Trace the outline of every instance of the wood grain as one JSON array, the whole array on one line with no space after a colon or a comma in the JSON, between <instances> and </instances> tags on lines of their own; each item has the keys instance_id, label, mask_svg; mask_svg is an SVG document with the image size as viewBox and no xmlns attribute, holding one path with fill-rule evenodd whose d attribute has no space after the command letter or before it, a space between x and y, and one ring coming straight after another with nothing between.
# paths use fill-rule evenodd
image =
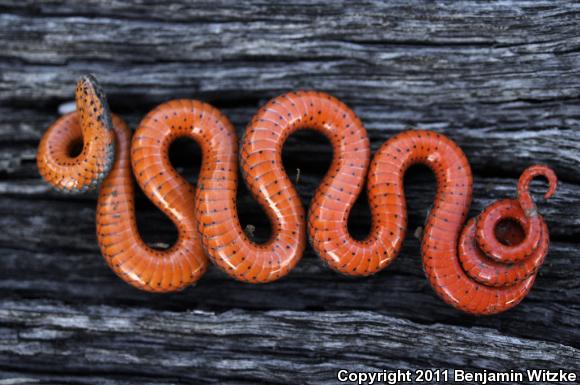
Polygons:
<instances>
[{"instance_id":1,"label":"wood grain","mask_svg":"<svg viewBox=\"0 0 580 385\"><path fill-rule=\"evenodd\" d=\"M7 302L0 305L0 323L10 322L12 329L0 331L4 343L0 351L2 359L16 356L24 359L4 365L12 372L41 371L40 383L63 380L68 373L76 373L66 381L89 383L139 383L140 378L155 378L157 383L173 383L177 378L187 383L216 381L222 384L265 383L293 383L300 372L302 384L335 384L337 369L379 371L384 367L397 367L402 369L471 367L490 370L532 365L544 368L574 367L577 356L575 349L558 344L505 336L487 329L436 324L424 325L372 312L356 311L309 312L293 311L250 312L243 310L232 310L217 314L203 311L170 312L128 309L121 311L116 307L81 305L71 306L58 302L30 301ZM90 377L106 377L110 381L98 382ZM433 346L447 347L434 355ZM481 355L492 356L493 360L481 360Z\"/></svg>"},{"instance_id":2,"label":"wood grain","mask_svg":"<svg viewBox=\"0 0 580 385\"><path fill-rule=\"evenodd\" d=\"M0 287L0 378L26 378L44 383L288 383L333 383L339 366L378 369L441 367L498 370L512 368L559 368L580 371L580 287L579 283L580 189L580 8L576 3L543 1L430 3L399 1L387 2L213 2L96 1L74 2L18 0L0 0ZM476 318L457 313L435 297L420 268L419 243L412 233L422 225L434 195L434 178L422 168L412 169L405 181L410 213L409 233L402 253L389 269L369 279L348 279L325 269L310 250L294 271L281 282L260 286L239 284L212 268L196 287L168 296L145 295L125 285L110 272L99 254L94 233L95 194L68 198L50 190L39 178L34 159L40 135L57 116L57 106L72 99L76 76L92 71L106 88L113 111L127 119L132 127L156 104L177 97L197 98L215 105L231 119L240 134L261 103L291 89L316 89L333 94L355 110L369 132L373 151L386 139L406 128L417 126L442 132L460 144L471 162L476 182L471 217L494 199L513 197L519 173L531 163L549 163L562 181L554 198L540 207L550 226L552 247L530 296L513 310L499 316ZM314 134L299 134L289 139L284 148L284 164L292 179L300 168L299 194L306 206L329 164L332 150L326 140ZM139 224L147 242L169 244L176 238L172 224L139 195ZM244 189L239 194L242 223L256 225L256 239L264 239L269 232L266 218ZM198 172L199 150L189 143L180 143L172 153L173 163L192 180ZM364 203L359 203L349 225L355 236L364 234L369 225Z\"/></svg>"}]
</instances>

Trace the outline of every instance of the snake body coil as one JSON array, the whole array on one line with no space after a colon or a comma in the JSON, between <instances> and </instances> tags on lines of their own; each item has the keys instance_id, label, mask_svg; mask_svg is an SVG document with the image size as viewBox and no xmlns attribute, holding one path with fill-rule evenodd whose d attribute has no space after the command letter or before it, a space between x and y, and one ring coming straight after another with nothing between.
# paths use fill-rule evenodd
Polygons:
<instances>
[{"instance_id":1,"label":"snake body coil","mask_svg":"<svg viewBox=\"0 0 580 385\"><path fill-rule=\"evenodd\" d=\"M118 275L132 285L148 291L163 292L178 290L197 281L207 269L208 258L234 278L253 283L271 282L284 276L295 266L304 251L307 232L313 248L330 267L344 274L356 276L371 275L386 267L399 253L406 231L406 205L402 179L409 166L420 163L432 168L437 180L437 194L425 226L422 245L423 264L430 283L441 298L456 308L472 314L493 314L512 308L525 297L548 250L548 230L529 193L529 184L534 177L543 175L549 182L548 198L555 192L557 178L548 166L532 166L520 178L517 199L497 201L464 226L472 195L472 175L468 161L459 147L445 136L429 131L406 131L388 140L378 151L369 166L370 148L366 131L357 116L339 100L321 92L292 92L274 99L261 108L249 124L242 143L239 159L245 182L270 219L273 232L266 244L256 244L246 236L237 217L236 201L238 152L235 130L226 117L208 104L191 100L174 100L158 106L143 119L131 140L130 130L120 118L110 113L104 95L93 77L85 76L79 81L76 94L77 111L60 118L46 132L40 144L37 160L41 175L60 191L82 192L101 184L97 212L97 231L100 248L107 262ZM298 195L282 165L281 150L287 137L299 129L313 129L325 135L334 147L333 161L313 199L307 221ZM147 196L178 227L178 240L170 249L161 251L147 246L141 239L136 226L131 167L138 183ZM202 162L197 187L192 186L172 168L168 156L169 145L177 138L186 136L194 140L201 146ZM371 232L364 241L355 240L348 233L347 222L350 211L363 187L368 172L367 184L372 220ZM81 154L71 156L71 147L82 142Z\"/></svg>"}]
</instances>

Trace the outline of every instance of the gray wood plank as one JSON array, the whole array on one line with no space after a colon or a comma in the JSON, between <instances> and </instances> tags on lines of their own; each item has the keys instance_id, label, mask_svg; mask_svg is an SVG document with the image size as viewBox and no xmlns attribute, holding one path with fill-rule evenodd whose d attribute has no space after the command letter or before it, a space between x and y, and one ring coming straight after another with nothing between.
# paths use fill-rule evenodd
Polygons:
<instances>
[{"instance_id":1,"label":"gray wood plank","mask_svg":"<svg viewBox=\"0 0 580 385\"><path fill-rule=\"evenodd\" d=\"M252 383L282 384L298 381L304 384L335 384L338 368L362 371L381 371L385 369L471 368L499 371L514 368L579 369L580 351L561 344L504 336L491 329L437 324L424 325L371 312L351 311L311 312L284 311L252 312L237 310L215 313L194 310L180 313L155 311L141 308L121 310L115 307L83 305L69 306L59 302L31 301L12 302L4 301L0 306L0 357L4 362L9 357L22 357L19 361L4 364L5 368L15 371L35 370L46 379L57 379L69 373L103 377L111 383L117 378L132 384L131 376L160 379L163 384L179 377L179 382Z\"/></svg>"},{"instance_id":2,"label":"gray wood plank","mask_svg":"<svg viewBox=\"0 0 580 385\"><path fill-rule=\"evenodd\" d=\"M494 370L537 367L580 371L579 235L580 207L580 4L562 1L433 2L381 1L200 1L106 0L68 1L0 0L0 259L0 383L110 384L215 382L225 384L335 383L336 369L465 368ZM277 283L257 286L235 282L213 267L197 286L167 296L142 293L119 281L100 257L94 233L95 193L71 198L52 191L40 180L35 165L36 147L44 129L57 117L57 106L72 99L76 77L93 72L105 86L113 110L127 119L133 128L154 105L179 96L200 99L216 105L231 119L240 134L259 106L278 94L294 89L317 89L331 93L352 107L366 126L374 149L397 132L410 127L430 128L453 138L469 156L475 176L473 216L493 200L513 196L518 175L532 163L547 163L555 169L561 180L556 197L540 206L551 228L552 248L530 295L515 309L494 317L473 317L458 313L437 298L422 273L418 241L412 234L423 222L434 194L434 180L426 170L412 169L406 179L410 231L400 257L387 270L367 279L350 279L328 271L310 249L293 273ZM326 140L318 135L299 134L290 138L284 148L284 163L292 179L300 168L299 194L306 205L330 162L331 150ZM147 242L170 244L176 235L170 223L139 195L139 225ZM267 237L267 220L242 187L239 197L241 222L255 224L257 240ZM178 169L194 180L200 152L184 143L171 155ZM369 226L363 202L357 206L348 226L360 237ZM539 182L533 191L543 191Z\"/></svg>"}]
</instances>

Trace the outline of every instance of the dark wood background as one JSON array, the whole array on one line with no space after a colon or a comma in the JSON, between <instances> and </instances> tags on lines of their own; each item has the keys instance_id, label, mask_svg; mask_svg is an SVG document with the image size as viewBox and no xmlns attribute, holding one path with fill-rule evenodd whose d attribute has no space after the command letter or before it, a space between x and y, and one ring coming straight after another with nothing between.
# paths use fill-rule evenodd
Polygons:
<instances>
[{"instance_id":1,"label":"dark wood background","mask_svg":"<svg viewBox=\"0 0 580 385\"><path fill-rule=\"evenodd\" d=\"M543 368L580 371L580 237L580 128L580 6L571 2L450 2L446 3L315 1L244 2L172 0L162 5L150 0L65 2L59 1L0 0L0 376L4 383L135 383L308 384L335 383L338 368L367 370L437 368L491 370ZM517 177L526 166L541 162L553 166L561 180L556 197L540 207L551 229L551 251L532 292L517 308L497 316L476 318L459 313L442 302L432 291L421 269L419 242L412 234L423 222L435 193L434 179L427 170L417 166L405 177L411 220L404 251L388 269L368 279L348 279L325 268L309 249L297 268L280 282L257 286L236 282L214 268L195 286L173 295L156 295L140 292L123 283L110 271L99 254L94 231L95 193L71 197L52 192L39 178L35 165L36 146L45 128L58 116L58 106L72 99L77 75L93 72L105 87L112 108L134 126L156 104L177 97L198 98L219 107L241 131L262 103L292 89L316 89L331 93L352 107L367 127L374 149L393 134L414 125L447 134L463 148L472 164L475 180L473 216L494 199L514 196ZM290 138L284 149L284 162L291 177L300 169L299 191L306 206L333 156L326 138L301 132ZM171 244L176 235L172 225L139 194L139 225L147 242ZM256 225L256 239L266 239L269 230L266 217L243 188L239 196L242 223ZM177 143L170 152L175 167L194 180L200 156L197 146L186 141ZM356 236L363 236L369 227L368 209L362 198L348 225Z\"/></svg>"}]
</instances>

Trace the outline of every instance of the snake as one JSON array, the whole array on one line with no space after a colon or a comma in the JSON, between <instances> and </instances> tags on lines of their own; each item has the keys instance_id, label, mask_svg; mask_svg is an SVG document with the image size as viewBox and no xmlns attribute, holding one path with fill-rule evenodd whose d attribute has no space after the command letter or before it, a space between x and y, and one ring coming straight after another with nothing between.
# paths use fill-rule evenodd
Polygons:
<instances>
[{"instance_id":1,"label":"snake","mask_svg":"<svg viewBox=\"0 0 580 385\"><path fill-rule=\"evenodd\" d=\"M130 285L149 292L173 292L196 283L208 268L210 261L236 280L252 283L268 283L284 277L295 267L309 243L325 264L335 271L350 276L370 276L386 268L401 250L407 227L407 210L403 181L407 169L414 164L425 164L436 175L437 191L423 230L421 250L424 271L435 292L447 303L459 310L476 315L496 314L514 307L528 294L548 251L549 231L528 189L532 180L540 176L548 181L547 200L555 193L557 182L556 173L546 165L533 165L523 172L518 182L516 198L496 201L466 223L472 197L473 176L466 156L456 143L445 135L432 131L416 129L404 131L388 139L371 158L370 143L362 122L350 108L333 96L317 91L294 91L274 98L261 107L249 123L240 144L233 125L219 110L204 102L187 99L171 100L156 107L145 116L133 134L125 122L110 111L104 92L93 75L85 75L78 80L75 94L76 110L60 117L46 130L39 144L37 162L40 175L57 190L68 193L79 193L99 188L96 216L97 238L102 255L113 271ZM334 155L329 169L318 187L306 214L299 196L282 163L282 147L289 136L301 129L315 130L329 139ZM178 240L168 249L152 248L141 239L136 222L133 175L144 194L177 226ZM238 166L250 193L263 208L271 224L271 236L266 242L256 243L243 231L237 213ZM193 139L201 147L202 161L197 183L191 184L172 167L168 154L170 145L181 136ZM365 187L372 217L370 232L364 240L355 239L349 234L347 223L351 209Z\"/></svg>"}]
</instances>

